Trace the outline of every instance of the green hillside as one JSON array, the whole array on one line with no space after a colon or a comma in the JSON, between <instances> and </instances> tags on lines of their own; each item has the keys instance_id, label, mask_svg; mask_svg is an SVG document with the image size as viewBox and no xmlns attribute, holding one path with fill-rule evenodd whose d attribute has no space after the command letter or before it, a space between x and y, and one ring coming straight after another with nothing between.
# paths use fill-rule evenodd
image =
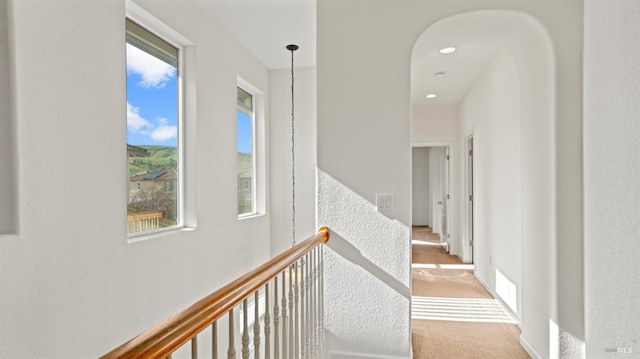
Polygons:
<instances>
[{"instance_id":1,"label":"green hillside","mask_svg":"<svg viewBox=\"0 0 640 359\"><path fill-rule=\"evenodd\" d=\"M177 151L176 147L168 146L144 145L139 146L149 151L149 157L135 157L129 158L129 174L130 176L140 172L146 171L150 173L167 168L176 168L177 164Z\"/></svg>"}]
</instances>

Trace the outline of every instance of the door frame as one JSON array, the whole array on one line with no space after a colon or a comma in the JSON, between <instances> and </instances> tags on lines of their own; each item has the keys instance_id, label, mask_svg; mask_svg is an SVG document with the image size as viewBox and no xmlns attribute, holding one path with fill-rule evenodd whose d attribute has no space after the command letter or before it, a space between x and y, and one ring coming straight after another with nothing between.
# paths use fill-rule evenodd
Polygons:
<instances>
[{"instance_id":1,"label":"door frame","mask_svg":"<svg viewBox=\"0 0 640 359\"><path fill-rule=\"evenodd\" d=\"M456 200L455 174L456 172L456 160L455 141L438 141L436 142L422 142L412 143L411 147L413 148L430 147L447 147L449 155L449 171L448 186L450 194L449 198L447 201L447 222L448 236L446 244L442 247L449 252L461 256L462 253L459 253L459 247L456 242L456 219L457 217L455 208ZM413 196L411 196L411 208L413 208Z\"/></svg>"},{"instance_id":2,"label":"door frame","mask_svg":"<svg viewBox=\"0 0 640 359\"><path fill-rule=\"evenodd\" d=\"M476 205L476 198L469 198L476 192L474 176L475 172L475 148L477 148L473 130L464 135L464 154L464 188L463 192L464 212L464 224L462 227L463 237L461 243L463 250L462 258L464 263L475 263L475 249L477 247L475 231ZM470 155L469 151L474 151Z\"/></svg>"}]
</instances>

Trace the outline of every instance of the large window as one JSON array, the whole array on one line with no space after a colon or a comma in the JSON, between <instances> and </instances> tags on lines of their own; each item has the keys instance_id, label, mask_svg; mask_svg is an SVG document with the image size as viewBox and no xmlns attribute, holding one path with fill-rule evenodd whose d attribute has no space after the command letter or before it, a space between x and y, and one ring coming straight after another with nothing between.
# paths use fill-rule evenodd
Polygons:
<instances>
[{"instance_id":1,"label":"large window","mask_svg":"<svg viewBox=\"0 0 640 359\"><path fill-rule=\"evenodd\" d=\"M239 87L237 88L237 101L238 105L237 116L237 150L238 158L237 165L238 215L241 216L256 214L256 200L255 171L256 167L255 154L255 131L254 100L253 95Z\"/></svg>"},{"instance_id":2,"label":"large window","mask_svg":"<svg viewBox=\"0 0 640 359\"><path fill-rule=\"evenodd\" d=\"M127 132L128 174L129 188L127 209L128 235L139 235L170 228L183 227L181 208L181 153L180 78L179 49L136 23L127 19L126 24L127 111Z\"/></svg>"}]
</instances>

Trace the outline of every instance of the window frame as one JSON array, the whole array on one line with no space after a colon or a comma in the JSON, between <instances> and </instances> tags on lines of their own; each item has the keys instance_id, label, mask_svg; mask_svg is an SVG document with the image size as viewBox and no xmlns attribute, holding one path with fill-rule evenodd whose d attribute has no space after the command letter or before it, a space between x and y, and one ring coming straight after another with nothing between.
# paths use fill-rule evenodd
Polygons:
<instances>
[{"instance_id":1,"label":"window frame","mask_svg":"<svg viewBox=\"0 0 640 359\"><path fill-rule=\"evenodd\" d=\"M177 125L178 129L177 142L177 174L176 183L173 189L177 194L177 225L166 227L150 231L130 233L126 230L128 243L133 243L153 238L160 237L178 232L195 230L197 228L196 201L197 194L195 157L196 149L196 66L195 47L192 42L169 26L130 0L126 0L126 19L130 20L169 44L178 49L178 62L176 78L178 90L177 99ZM125 30L125 44L127 43Z\"/></svg>"},{"instance_id":2,"label":"window frame","mask_svg":"<svg viewBox=\"0 0 640 359\"><path fill-rule=\"evenodd\" d=\"M238 213L239 218L254 216L257 214L257 199L256 182L255 180L257 171L256 161L257 163L256 148L256 104L255 95L238 84L237 89L243 91L251 96L251 113L249 114L251 123L251 174L249 186L245 186L244 181L243 181L242 185L240 179L238 179L238 192L245 192L245 187L248 187L251 193L251 211L244 213ZM236 128L236 138L238 141L239 132Z\"/></svg>"},{"instance_id":3,"label":"window frame","mask_svg":"<svg viewBox=\"0 0 640 359\"><path fill-rule=\"evenodd\" d=\"M252 96L252 167L253 175L251 179L252 201L252 210L250 213L238 214L238 219L243 220L262 216L266 214L266 139L265 98L264 93L258 88L238 75L236 90L236 101L237 103L237 89L241 89ZM238 140L237 121L237 113L238 109L236 104L236 141ZM237 187L239 187L239 181L236 179ZM238 192L242 188L237 188ZM236 174L237 179L237 169Z\"/></svg>"}]
</instances>

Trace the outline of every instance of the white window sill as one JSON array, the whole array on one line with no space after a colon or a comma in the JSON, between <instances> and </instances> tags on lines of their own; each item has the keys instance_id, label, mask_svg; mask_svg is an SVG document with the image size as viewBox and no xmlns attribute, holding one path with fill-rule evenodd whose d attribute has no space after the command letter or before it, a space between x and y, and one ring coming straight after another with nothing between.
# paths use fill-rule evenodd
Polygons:
<instances>
[{"instance_id":1,"label":"white window sill","mask_svg":"<svg viewBox=\"0 0 640 359\"><path fill-rule=\"evenodd\" d=\"M175 228L163 230L156 231L138 235L128 237L128 244L131 244L148 240L167 236L187 232L194 231L197 229L194 227L178 227L180 228Z\"/></svg>"},{"instance_id":2,"label":"white window sill","mask_svg":"<svg viewBox=\"0 0 640 359\"><path fill-rule=\"evenodd\" d=\"M237 220L244 220L256 218L262 217L266 215L265 213L252 213L248 214L239 215Z\"/></svg>"}]
</instances>

